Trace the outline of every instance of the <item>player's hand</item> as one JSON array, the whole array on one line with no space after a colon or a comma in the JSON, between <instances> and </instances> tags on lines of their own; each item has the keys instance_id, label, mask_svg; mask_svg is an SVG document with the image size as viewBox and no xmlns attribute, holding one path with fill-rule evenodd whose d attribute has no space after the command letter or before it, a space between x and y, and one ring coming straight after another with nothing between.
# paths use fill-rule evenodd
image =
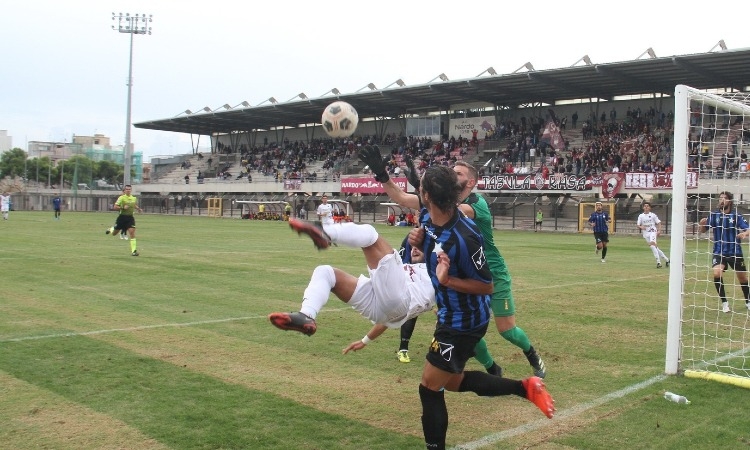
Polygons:
<instances>
[{"instance_id":1,"label":"player's hand","mask_svg":"<svg viewBox=\"0 0 750 450\"><path fill-rule=\"evenodd\" d=\"M360 340L353 342L343 349L342 354L346 354L350 351L357 351L363 349L366 345Z\"/></svg>"},{"instance_id":2,"label":"player's hand","mask_svg":"<svg viewBox=\"0 0 750 450\"><path fill-rule=\"evenodd\" d=\"M450 267L450 259L446 253L442 252L437 254L437 259L438 263L436 269L436 275L440 284L443 285L447 285L449 281L449 275L448 275Z\"/></svg>"},{"instance_id":3,"label":"player's hand","mask_svg":"<svg viewBox=\"0 0 750 450\"><path fill-rule=\"evenodd\" d=\"M375 180L383 183L387 182L389 178L383 158L377 145L375 146L366 145L358 151L358 158L369 167L375 176Z\"/></svg>"},{"instance_id":4,"label":"player's hand","mask_svg":"<svg viewBox=\"0 0 750 450\"><path fill-rule=\"evenodd\" d=\"M407 175L408 182L415 188L418 192L420 188L420 180L417 174L417 170L416 170L412 159L408 154L405 157L406 166L407 166L405 170Z\"/></svg>"},{"instance_id":5,"label":"player's hand","mask_svg":"<svg viewBox=\"0 0 750 450\"><path fill-rule=\"evenodd\" d=\"M424 241L425 232L423 228L419 227L420 228L412 228L409 233L407 238L409 243L411 246L421 248Z\"/></svg>"}]
</instances>

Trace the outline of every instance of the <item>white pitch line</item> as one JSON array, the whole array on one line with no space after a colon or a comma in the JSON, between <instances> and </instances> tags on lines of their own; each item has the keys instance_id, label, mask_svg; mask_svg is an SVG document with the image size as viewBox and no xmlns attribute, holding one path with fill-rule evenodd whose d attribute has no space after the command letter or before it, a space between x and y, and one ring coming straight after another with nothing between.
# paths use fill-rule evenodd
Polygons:
<instances>
[{"instance_id":1,"label":"white pitch line","mask_svg":"<svg viewBox=\"0 0 750 450\"><path fill-rule=\"evenodd\" d=\"M578 415L588 410L606 403L612 400L621 398L636 391L640 390L665 379L668 375L658 375L642 382L635 384L614 392L605 395L596 399L556 413L554 419L542 419L527 423L518 427L489 435L475 441L459 445L453 448L456 450L468 450L481 448L498 442L507 439L542 428L554 425L557 420L564 420Z\"/></svg>"},{"instance_id":2,"label":"white pitch line","mask_svg":"<svg viewBox=\"0 0 750 450\"><path fill-rule=\"evenodd\" d=\"M50 334L46 335L29 336L14 338L0 339L0 343L29 341L36 340L66 337L85 336L107 334L119 332L129 332L153 329L162 328L187 327L192 326L230 322L243 320L266 319L268 315L259 315L255 316L249 316L232 318L216 319L182 323L174 323L147 325L132 327L76 332ZM351 308L330 308L324 310L326 311L343 311Z\"/></svg>"}]
</instances>

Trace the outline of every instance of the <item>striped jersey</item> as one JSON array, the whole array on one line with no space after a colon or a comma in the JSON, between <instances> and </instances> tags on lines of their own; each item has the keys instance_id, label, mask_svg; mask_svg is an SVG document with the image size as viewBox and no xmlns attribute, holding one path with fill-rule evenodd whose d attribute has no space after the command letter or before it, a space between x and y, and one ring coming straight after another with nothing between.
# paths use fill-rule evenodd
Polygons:
<instances>
[{"instance_id":1,"label":"striped jersey","mask_svg":"<svg viewBox=\"0 0 750 450\"><path fill-rule=\"evenodd\" d=\"M741 241L737 239L737 233L747 230L750 226L744 217L735 210L729 213L724 213L719 210L711 212L706 224L713 231L713 253L718 255L727 256L742 256Z\"/></svg>"},{"instance_id":2,"label":"striped jersey","mask_svg":"<svg viewBox=\"0 0 750 450\"><path fill-rule=\"evenodd\" d=\"M589 219L589 223L593 224L593 230L595 233L608 232L608 224L611 220L609 214L605 211L597 212L599 211L594 211L591 215Z\"/></svg>"},{"instance_id":3,"label":"striped jersey","mask_svg":"<svg viewBox=\"0 0 750 450\"><path fill-rule=\"evenodd\" d=\"M486 325L491 318L489 294L468 294L456 291L440 284L436 274L438 252L445 252L451 260L449 275L457 278L478 280L485 283L492 283L492 277L484 251L482 236L473 221L456 209L453 216L448 223L441 227L432 223L425 207L420 214L422 228L426 231L423 247L429 273L435 291L438 310L437 317L440 324L459 331L469 331Z\"/></svg>"}]
</instances>

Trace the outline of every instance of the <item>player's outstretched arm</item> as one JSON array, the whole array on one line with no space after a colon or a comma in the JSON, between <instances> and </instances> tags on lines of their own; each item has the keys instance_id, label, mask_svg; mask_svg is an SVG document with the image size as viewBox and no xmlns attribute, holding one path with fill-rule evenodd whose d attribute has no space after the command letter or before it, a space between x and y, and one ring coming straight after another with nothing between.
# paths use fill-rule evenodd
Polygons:
<instances>
[{"instance_id":1,"label":"player's outstretched arm","mask_svg":"<svg viewBox=\"0 0 750 450\"><path fill-rule=\"evenodd\" d=\"M344 349L343 348L342 354L346 354L350 351L357 351L363 349L367 344L381 335L387 328L385 325L379 324L375 324L367 334L360 340L355 341L350 344Z\"/></svg>"},{"instance_id":2,"label":"player's outstretched arm","mask_svg":"<svg viewBox=\"0 0 750 450\"><path fill-rule=\"evenodd\" d=\"M404 207L415 209L420 209L419 198L417 195L407 193L402 190L392 181L388 175L383 158L378 147L367 145L362 148L358 153L359 159L368 166L375 176L376 181L381 182L388 196L395 202Z\"/></svg>"}]
</instances>

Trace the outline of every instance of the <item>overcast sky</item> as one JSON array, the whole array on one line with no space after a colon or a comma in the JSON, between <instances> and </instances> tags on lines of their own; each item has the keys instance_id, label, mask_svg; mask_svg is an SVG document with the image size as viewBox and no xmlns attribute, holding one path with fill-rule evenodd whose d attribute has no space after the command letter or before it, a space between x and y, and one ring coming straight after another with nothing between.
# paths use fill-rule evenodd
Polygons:
<instances>
[{"instance_id":1,"label":"overcast sky","mask_svg":"<svg viewBox=\"0 0 750 450\"><path fill-rule=\"evenodd\" d=\"M511 73L528 61L538 70L568 67L587 53L595 64L633 60L651 46L659 57L707 52L722 38L730 49L750 48L750 34L734 15L745 11L744 2L731 0L697 8L673 7L667 2L634 0L624 3L593 1L492 1L394 0L335 2L300 0L247 1L235 0L114 0L3 0L0 15L0 125L13 139L13 146L26 149L26 141L70 141L73 135L103 134L111 137L113 146L125 144L129 35L112 30L112 13L153 14L152 36L134 36L132 122L170 118L188 109L217 108L247 101L254 106L273 96L282 103L302 92L315 98L335 87L343 93L352 93L372 82L381 89L401 78L408 85L425 84L444 72L451 80L472 78L491 66L500 74ZM131 140L147 160L153 156L191 152L191 135L133 128ZM210 145L207 137L201 137L201 147Z\"/></svg>"}]
</instances>

